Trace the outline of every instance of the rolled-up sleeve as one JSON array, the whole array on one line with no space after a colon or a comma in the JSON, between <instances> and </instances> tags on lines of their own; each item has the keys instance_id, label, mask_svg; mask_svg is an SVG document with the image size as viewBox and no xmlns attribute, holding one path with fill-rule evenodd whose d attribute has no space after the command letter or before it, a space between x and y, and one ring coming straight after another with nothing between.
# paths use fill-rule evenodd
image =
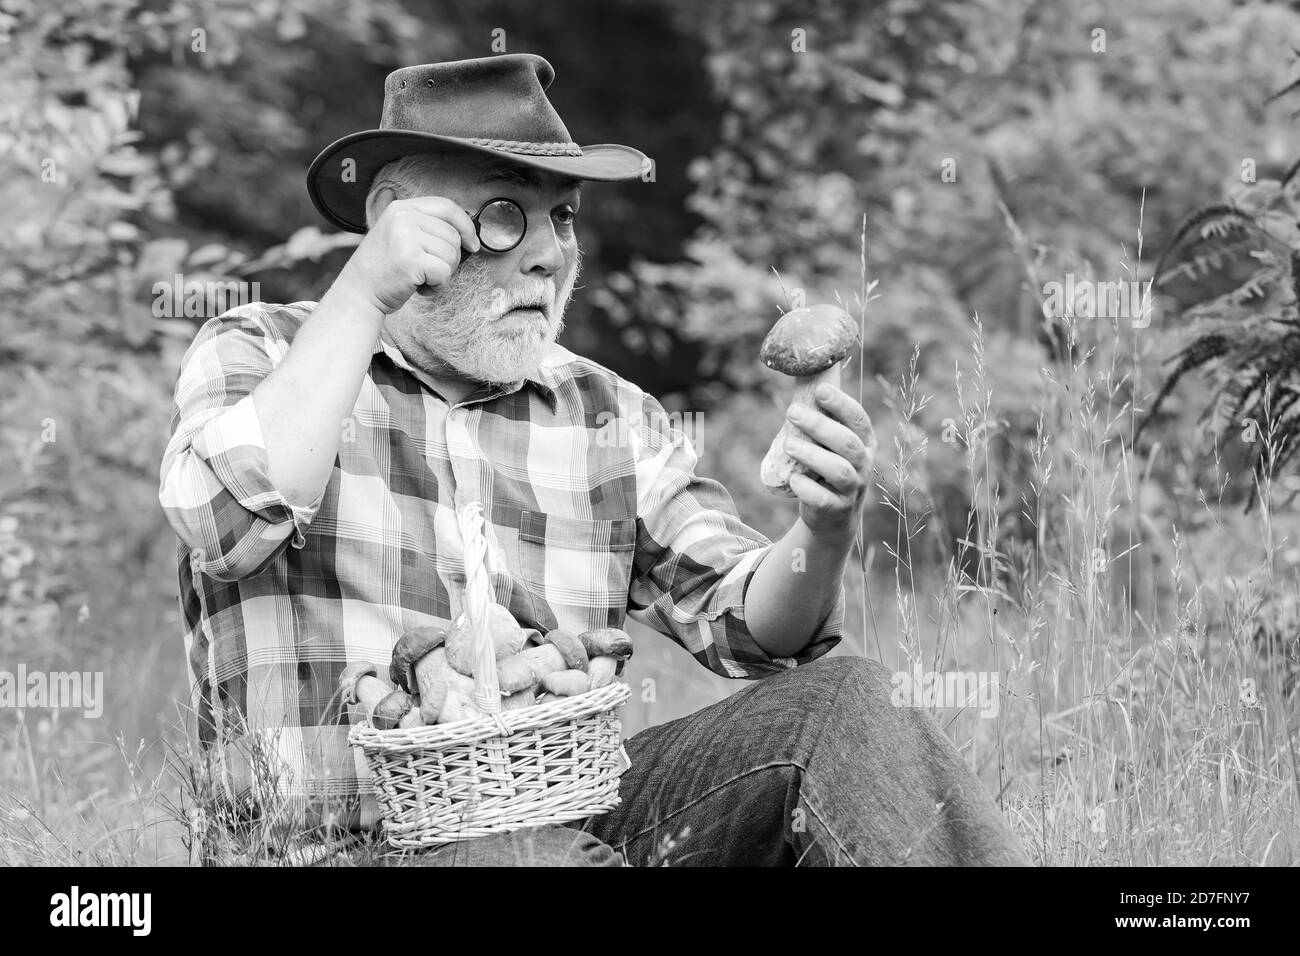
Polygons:
<instances>
[{"instance_id":1,"label":"rolled-up sleeve","mask_svg":"<svg viewBox=\"0 0 1300 956\"><path fill-rule=\"evenodd\" d=\"M675 640L711 671L731 678L757 678L815 660L839 643L844 620L845 594L842 582L834 605L823 619L809 643L795 657L773 658L754 640L744 619L745 594L762 558L769 552L772 541L740 520L731 495L719 481L696 475L698 457L688 434L673 425L657 399L642 392L639 409L633 410L628 424L636 455L638 501L637 544L629 602L629 616Z\"/></svg>"},{"instance_id":2,"label":"rolled-up sleeve","mask_svg":"<svg viewBox=\"0 0 1300 956\"><path fill-rule=\"evenodd\" d=\"M220 581L234 581L258 572L287 546L304 547L305 533L322 502L324 493L306 506L292 506L270 480L265 442L251 393L275 365L271 350L278 346L268 320L249 305L210 320L201 329L183 359L175 391L170 437L161 466L159 501L170 524L191 552L193 567Z\"/></svg>"}]
</instances>

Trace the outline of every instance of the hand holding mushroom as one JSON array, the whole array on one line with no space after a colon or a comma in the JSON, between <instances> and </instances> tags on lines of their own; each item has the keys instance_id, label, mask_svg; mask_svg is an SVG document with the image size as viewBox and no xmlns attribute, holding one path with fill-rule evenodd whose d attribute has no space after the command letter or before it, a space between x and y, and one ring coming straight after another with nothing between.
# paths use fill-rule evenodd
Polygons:
<instances>
[{"instance_id":1,"label":"hand holding mushroom","mask_svg":"<svg viewBox=\"0 0 1300 956\"><path fill-rule=\"evenodd\" d=\"M800 499L800 516L810 530L840 532L855 527L870 486L876 442L871 421L864 408L839 388L840 366L858 340L857 329L849 315L836 306L822 305L786 312L769 333L761 346L760 359L769 367L795 378L795 392L784 422L761 465L761 479L771 493Z\"/></svg>"}]
</instances>

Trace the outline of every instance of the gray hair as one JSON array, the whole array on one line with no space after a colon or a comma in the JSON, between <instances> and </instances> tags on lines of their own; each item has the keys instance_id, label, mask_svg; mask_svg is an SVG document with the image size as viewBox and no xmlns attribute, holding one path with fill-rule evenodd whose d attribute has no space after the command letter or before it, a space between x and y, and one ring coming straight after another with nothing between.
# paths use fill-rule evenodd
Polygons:
<instances>
[{"instance_id":1,"label":"gray hair","mask_svg":"<svg viewBox=\"0 0 1300 956\"><path fill-rule=\"evenodd\" d=\"M401 157L384 165L375 176L368 190L365 206L366 225L369 229L373 224L374 200L379 190L390 187L398 198L409 198L420 195L428 195L435 191L435 185L447 153L437 152L426 152Z\"/></svg>"}]
</instances>

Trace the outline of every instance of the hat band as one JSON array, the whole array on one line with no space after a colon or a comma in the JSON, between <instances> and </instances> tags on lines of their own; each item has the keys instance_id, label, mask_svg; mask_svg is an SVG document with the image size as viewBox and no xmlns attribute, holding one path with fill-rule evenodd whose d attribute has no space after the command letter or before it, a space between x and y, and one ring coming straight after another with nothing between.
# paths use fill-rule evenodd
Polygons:
<instances>
[{"instance_id":1,"label":"hat band","mask_svg":"<svg viewBox=\"0 0 1300 956\"><path fill-rule=\"evenodd\" d=\"M580 147L574 142L538 142L518 141L484 138L471 138L455 137L462 141L473 145L523 154L554 156L566 156L581 157L583 154Z\"/></svg>"}]
</instances>

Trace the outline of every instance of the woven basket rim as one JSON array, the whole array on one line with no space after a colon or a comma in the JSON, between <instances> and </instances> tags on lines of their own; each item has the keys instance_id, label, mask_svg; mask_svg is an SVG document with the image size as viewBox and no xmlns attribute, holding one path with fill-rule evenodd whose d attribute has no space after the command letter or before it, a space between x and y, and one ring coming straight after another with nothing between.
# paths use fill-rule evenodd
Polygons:
<instances>
[{"instance_id":1,"label":"woven basket rim","mask_svg":"<svg viewBox=\"0 0 1300 956\"><path fill-rule=\"evenodd\" d=\"M376 730L368 719L352 726L347 737L350 745L370 751L397 753L439 749L445 746L458 746L470 741L502 736L559 724L605 712L624 704L630 695L630 687L624 682L616 681L604 687L525 708L451 722L408 728Z\"/></svg>"}]
</instances>

